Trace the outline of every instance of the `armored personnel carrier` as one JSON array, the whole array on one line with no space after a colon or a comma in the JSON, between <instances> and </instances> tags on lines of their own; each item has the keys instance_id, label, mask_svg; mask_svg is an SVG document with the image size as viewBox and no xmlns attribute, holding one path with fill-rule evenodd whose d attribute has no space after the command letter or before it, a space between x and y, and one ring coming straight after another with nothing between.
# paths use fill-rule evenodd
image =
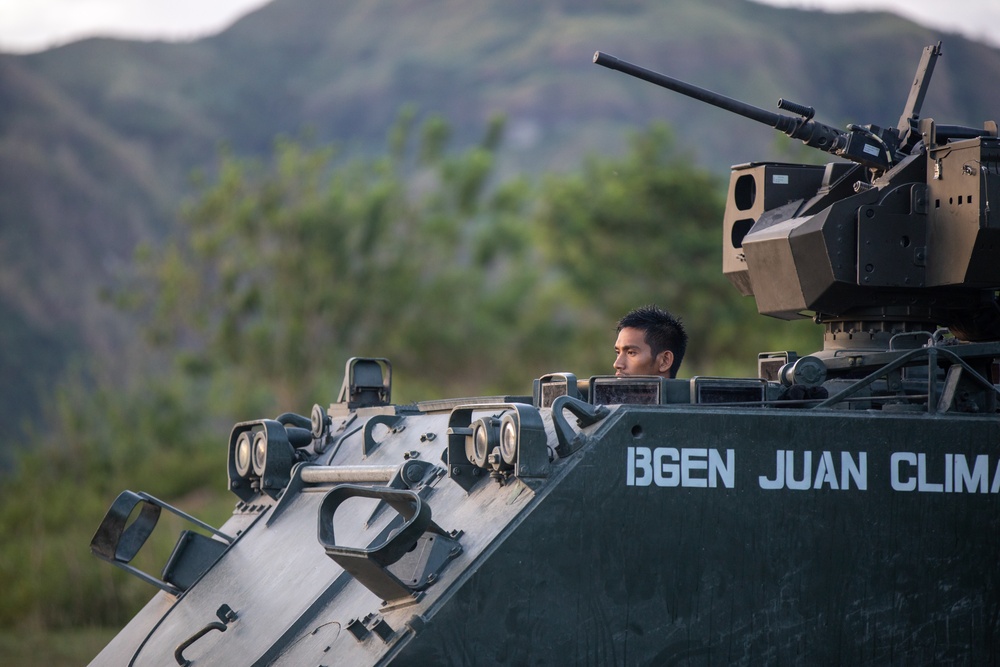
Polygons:
<instances>
[{"instance_id":1,"label":"armored personnel carrier","mask_svg":"<svg viewBox=\"0 0 1000 667\"><path fill-rule=\"evenodd\" d=\"M826 329L823 350L802 356L790 351L760 353L758 378L579 377L554 372L525 384L524 395L393 404L391 364L385 359L351 358L338 399L311 412L236 423L226 446L226 472L236 508L224 526L213 528L147 494L125 491L114 501L90 545L94 554L160 589L94 661L95 665L726 665L985 665L1000 662L1000 417L997 406L997 361L1000 356L1000 214L1000 148L995 122L978 129L941 125L918 115L941 45L926 48L897 127L822 125L807 106L781 100L787 115L768 112L598 53L594 61L767 124L839 158L824 166L751 162L733 168L723 229L724 271L736 288L755 299L762 314L786 319L809 314ZM190 523L160 573L148 574L131 564L165 509Z\"/></svg>"}]
</instances>

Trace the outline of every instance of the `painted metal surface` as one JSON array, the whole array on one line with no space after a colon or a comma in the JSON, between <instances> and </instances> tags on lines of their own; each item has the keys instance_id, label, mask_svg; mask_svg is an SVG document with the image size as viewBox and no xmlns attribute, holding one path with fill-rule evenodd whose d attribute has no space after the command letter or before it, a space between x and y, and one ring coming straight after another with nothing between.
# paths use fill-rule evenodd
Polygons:
<instances>
[{"instance_id":1,"label":"painted metal surface","mask_svg":"<svg viewBox=\"0 0 1000 667\"><path fill-rule=\"evenodd\" d=\"M555 461L551 476L533 488L513 478L503 485L483 474L470 490L443 476L424 492L435 523L460 532L462 551L412 603L391 608L327 557L316 537L319 505L332 486L307 487L282 500L287 506L268 524L265 509L198 583L171 603L168 593L158 593L143 624L127 628L94 664L171 665L176 647L212 620L219 605L228 604L239 616L224 632L208 633L184 652L192 664L674 664L991 664L1000 653L1000 590L996 563L1000 561L1000 421L994 416L942 415L731 408L621 405L581 434L586 441L572 456ZM417 450L429 460L440 460L446 437L420 443L420 436L445 429L444 415L410 415L405 430L380 442L378 460L385 463ZM368 544L393 520L393 511L384 511L365 529L378 503L362 498L334 529L346 544ZM346 461L360 453L358 436L338 453ZM347 626L366 623L382 627L358 638Z\"/></svg>"}]
</instances>

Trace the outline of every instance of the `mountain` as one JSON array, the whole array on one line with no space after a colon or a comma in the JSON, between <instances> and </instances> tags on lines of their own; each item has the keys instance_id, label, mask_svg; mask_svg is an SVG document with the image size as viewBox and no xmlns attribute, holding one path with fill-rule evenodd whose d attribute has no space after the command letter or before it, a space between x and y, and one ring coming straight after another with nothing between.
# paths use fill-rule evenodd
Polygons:
<instances>
[{"instance_id":1,"label":"mountain","mask_svg":"<svg viewBox=\"0 0 1000 667\"><path fill-rule=\"evenodd\" d=\"M887 13L832 14L764 6L745 0L485 0L276 0L216 36L184 44L90 39L29 56L0 55L0 323L0 413L15 433L36 418L53 382L77 356L94 357L112 374L129 372L133 325L100 300L100 290L125 274L137 242L160 239L169 229L184 198L191 195L190 173L210 169L221 144L240 155L267 155L276 136L312 132L318 141L339 143L347 154L381 152L388 129L404 104L413 104L422 113L441 113L454 125L457 142L478 138L491 115L502 114L508 118L504 169L508 172L572 169L588 151L620 153L628 130L667 120L699 165L722 172L732 163L786 157L797 149L769 129L590 63L597 49L771 110L779 96L817 108L817 119L840 128L849 122L896 126L922 47L943 38L945 45L921 116L976 127L1000 110L1000 88L983 83L1000 79L1000 51L953 35L940 35Z\"/></svg>"}]
</instances>

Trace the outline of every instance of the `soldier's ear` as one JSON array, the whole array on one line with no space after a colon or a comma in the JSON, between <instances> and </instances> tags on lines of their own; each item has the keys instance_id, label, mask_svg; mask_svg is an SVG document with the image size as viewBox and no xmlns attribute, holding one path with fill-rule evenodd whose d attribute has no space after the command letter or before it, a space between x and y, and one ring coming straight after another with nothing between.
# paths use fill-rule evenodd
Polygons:
<instances>
[{"instance_id":1,"label":"soldier's ear","mask_svg":"<svg viewBox=\"0 0 1000 667\"><path fill-rule=\"evenodd\" d=\"M663 350L657 357L657 365L658 373L669 375L669 372L673 364L674 358L673 352L669 350Z\"/></svg>"}]
</instances>

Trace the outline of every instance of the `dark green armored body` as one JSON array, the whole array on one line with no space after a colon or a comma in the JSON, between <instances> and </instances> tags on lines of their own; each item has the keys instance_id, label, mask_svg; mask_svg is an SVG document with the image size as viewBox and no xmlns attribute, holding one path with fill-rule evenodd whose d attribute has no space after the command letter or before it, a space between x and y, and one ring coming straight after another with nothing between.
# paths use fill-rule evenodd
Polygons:
<instances>
[{"instance_id":1,"label":"dark green armored body","mask_svg":"<svg viewBox=\"0 0 1000 667\"><path fill-rule=\"evenodd\" d=\"M472 664L605 665L982 665L1000 662L1000 416L997 404L997 361L1000 356L1000 219L990 208L1000 201L1000 151L994 122L980 130L938 125L917 115L940 46L926 49L898 127L850 126L846 132L815 123L807 106L781 102L795 117L772 114L599 54L594 60L766 123L847 160L820 167L759 162L733 167L723 236L725 273L765 314L789 319L807 311L827 328L823 351L761 353L758 378L578 377L556 372L525 384L524 395L393 405L390 366L384 359L351 359L339 398L305 417L293 413L235 425L228 445L227 478L237 501L233 517L217 530L192 521L159 575L138 572L130 563L167 505L145 494L125 492L117 499L91 542L94 553L162 589L94 661L98 665L468 665Z\"/></svg>"}]
</instances>

